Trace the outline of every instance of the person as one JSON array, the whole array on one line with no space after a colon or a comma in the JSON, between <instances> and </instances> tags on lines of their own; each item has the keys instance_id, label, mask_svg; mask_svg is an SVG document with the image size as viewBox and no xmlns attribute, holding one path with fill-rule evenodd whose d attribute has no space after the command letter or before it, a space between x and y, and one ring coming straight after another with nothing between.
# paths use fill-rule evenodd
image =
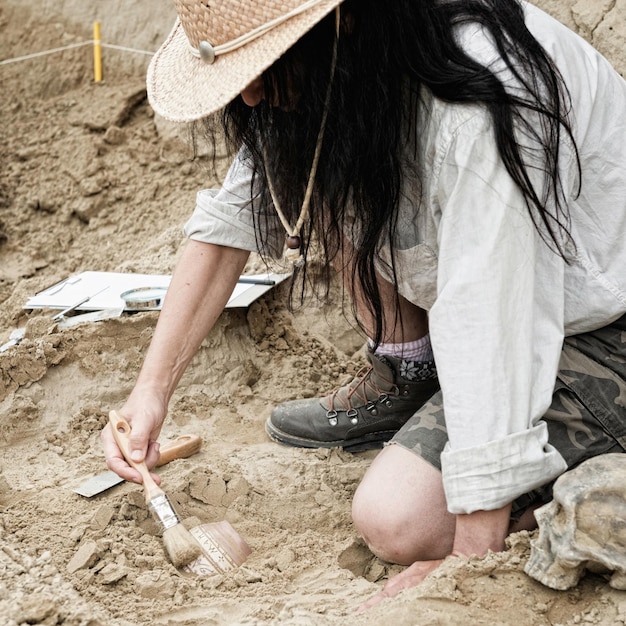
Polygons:
<instances>
[{"instance_id":1,"label":"person","mask_svg":"<svg viewBox=\"0 0 626 626\"><path fill-rule=\"evenodd\" d=\"M275 407L265 426L270 437L289 446L356 448L384 443L354 495L352 520L374 553L384 560L408 566L362 608L418 583L447 557L503 550L508 532L535 526L532 510L550 499L551 484L559 475L593 455L625 451L626 426L626 83L600 54L578 36L534 6L514 0L282 0L251 6L241 0L177 1L178 23L151 63L146 80L154 112L172 120L190 122L210 137L221 133L235 158L220 190L199 191L196 208L184 229L189 240L176 268L149 350L132 392L120 410L133 426L133 458L154 465L168 402L189 361L224 308L252 250L267 258L295 250L298 285L308 285L307 262L315 254L325 269L321 290L337 270L352 298L355 317L368 338L368 366L349 383L323 398L296 400ZM108 466L126 479L138 481L105 427L102 436ZM291 297L297 301L305 287L293 287Z\"/></svg>"}]
</instances>

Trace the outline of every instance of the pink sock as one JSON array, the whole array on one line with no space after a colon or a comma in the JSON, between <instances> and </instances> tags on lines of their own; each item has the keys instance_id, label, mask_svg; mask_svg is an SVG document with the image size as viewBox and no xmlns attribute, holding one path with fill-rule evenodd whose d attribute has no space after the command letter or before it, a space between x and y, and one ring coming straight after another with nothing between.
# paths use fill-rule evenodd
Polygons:
<instances>
[{"instance_id":1,"label":"pink sock","mask_svg":"<svg viewBox=\"0 0 626 626\"><path fill-rule=\"evenodd\" d=\"M429 334L424 335L426 336L414 341L401 343L381 343L376 350L376 354L401 358L408 361L413 361L428 362L433 360L433 354ZM373 344L370 339L370 346Z\"/></svg>"}]
</instances>

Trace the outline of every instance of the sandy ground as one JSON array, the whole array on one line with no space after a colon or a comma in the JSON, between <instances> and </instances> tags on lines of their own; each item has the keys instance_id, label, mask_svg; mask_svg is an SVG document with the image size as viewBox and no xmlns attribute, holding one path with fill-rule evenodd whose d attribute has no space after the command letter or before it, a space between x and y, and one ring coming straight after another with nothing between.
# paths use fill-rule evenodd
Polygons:
<instances>
[{"instance_id":1,"label":"sandy ground","mask_svg":"<svg viewBox=\"0 0 626 626\"><path fill-rule=\"evenodd\" d=\"M278 446L267 439L262 425L275 402L319 394L355 372L362 362L362 338L342 315L341 306L312 303L291 315L284 305L285 287L279 287L246 310L226 310L203 345L176 392L161 440L192 432L203 437L202 452L161 469L163 485L189 524L228 520L254 550L244 566L223 575L201 578L182 575L169 563L138 486L125 483L89 500L71 491L87 477L105 470L98 437L110 409L119 406L130 391L159 314L144 312L61 330L48 313L22 309L27 297L73 273L86 270L170 273L183 244L180 228L193 207L196 190L219 183L202 158L192 163L185 145L160 133L146 101L141 72L111 72L101 85L90 82L89 52L84 48L37 60L0 66L2 122L0 126L0 346L20 327L26 338L0 355L0 623L87 626L253 624L470 624L553 625L626 623L626 594L611 589L602 576L587 575L575 590L555 593L522 573L529 551L528 534L513 535L506 552L478 560L448 562L422 586L357 617L354 608L378 590L388 576L400 570L374 558L359 540L350 520L350 498L375 452L305 451ZM623 73L626 1L544 2L553 13L592 41ZM82 38L56 22L52 28L37 13L0 5L0 59L71 43ZM249 271L263 269L257 259L251 259Z\"/></svg>"}]
</instances>

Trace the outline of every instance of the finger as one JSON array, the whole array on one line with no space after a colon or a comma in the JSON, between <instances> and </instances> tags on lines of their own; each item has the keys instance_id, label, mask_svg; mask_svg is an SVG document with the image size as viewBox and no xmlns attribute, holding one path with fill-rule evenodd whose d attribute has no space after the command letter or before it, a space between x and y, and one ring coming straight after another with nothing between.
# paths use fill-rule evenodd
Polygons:
<instances>
[{"instance_id":1,"label":"finger","mask_svg":"<svg viewBox=\"0 0 626 626\"><path fill-rule=\"evenodd\" d=\"M386 593L384 589L377 593L365 602L358 607L356 613L361 613L369 609L378 604L382 601L390 597Z\"/></svg>"},{"instance_id":2,"label":"finger","mask_svg":"<svg viewBox=\"0 0 626 626\"><path fill-rule=\"evenodd\" d=\"M152 438L149 442L146 456L145 460L146 464L150 469L154 468L157 464L159 460L160 454L160 444Z\"/></svg>"},{"instance_id":3,"label":"finger","mask_svg":"<svg viewBox=\"0 0 626 626\"><path fill-rule=\"evenodd\" d=\"M148 462L148 455L151 442L151 432L148 420L136 420L136 423L131 423L131 430L129 438L130 456L132 460L139 463L144 461ZM154 458L154 451L152 455Z\"/></svg>"},{"instance_id":4,"label":"finger","mask_svg":"<svg viewBox=\"0 0 626 626\"><path fill-rule=\"evenodd\" d=\"M357 612L361 612L374 606L384 600L395 596L403 589L413 586L410 582L410 577L404 576L399 579L405 572L400 573L387 581L382 590L377 593L358 608ZM421 579L414 584L419 584Z\"/></svg>"},{"instance_id":5,"label":"finger","mask_svg":"<svg viewBox=\"0 0 626 626\"><path fill-rule=\"evenodd\" d=\"M419 561L413 564L387 581L382 590L360 606L356 612L362 612L381 602L382 600L396 596L401 591L419 585L424 579L429 574L437 568L442 562L442 560L423 561Z\"/></svg>"},{"instance_id":6,"label":"finger","mask_svg":"<svg viewBox=\"0 0 626 626\"><path fill-rule=\"evenodd\" d=\"M141 476L139 472L129 466L118 447L108 425L101 431L101 440L106 460L107 467L124 479L134 482L141 483Z\"/></svg>"},{"instance_id":7,"label":"finger","mask_svg":"<svg viewBox=\"0 0 626 626\"><path fill-rule=\"evenodd\" d=\"M128 465L124 458L113 457L107 461L107 467L125 480L139 484L143 483L141 475L139 472Z\"/></svg>"},{"instance_id":8,"label":"finger","mask_svg":"<svg viewBox=\"0 0 626 626\"><path fill-rule=\"evenodd\" d=\"M108 423L101 433L101 439L108 468L126 480L140 484L143 482L142 476L139 472L129 465L119 448L110 430ZM158 460L160 444L153 442L149 454L154 460L154 466ZM161 479L157 474L151 473L153 479L157 485L160 485Z\"/></svg>"}]
</instances>

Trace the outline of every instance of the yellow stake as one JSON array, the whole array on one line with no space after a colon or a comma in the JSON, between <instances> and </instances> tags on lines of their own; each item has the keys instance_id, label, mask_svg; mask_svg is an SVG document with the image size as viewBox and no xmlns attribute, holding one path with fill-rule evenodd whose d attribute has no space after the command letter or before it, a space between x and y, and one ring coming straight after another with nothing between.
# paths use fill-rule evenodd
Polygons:
<instances>
[{"instance_id":1,"label":"yellow stake","mask_svg":"<svg viewBox=\"0 0 626 626\"><path fill-rule=\"evenodd\" d=\"M100 22L94 22L93 28L94 60L94 81L98 82L102 81L102 69L101 46L101 41Z\"/></svg>"}]
</instances>

